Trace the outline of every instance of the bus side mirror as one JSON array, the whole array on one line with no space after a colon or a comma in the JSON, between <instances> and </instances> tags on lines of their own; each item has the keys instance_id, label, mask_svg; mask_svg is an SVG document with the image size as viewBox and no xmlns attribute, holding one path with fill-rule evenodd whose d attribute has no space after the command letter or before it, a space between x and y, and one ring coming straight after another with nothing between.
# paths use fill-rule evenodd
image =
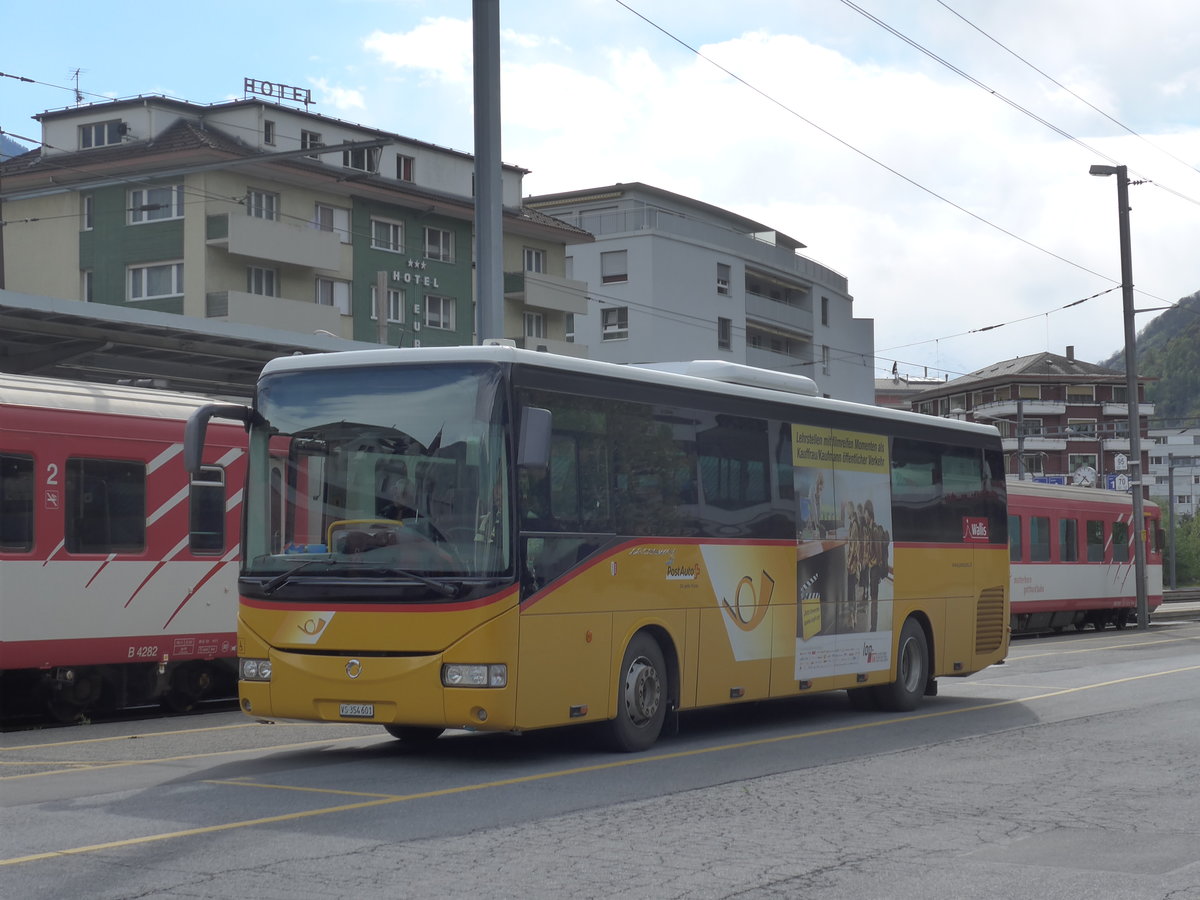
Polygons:
<instances>
[{"instance_id":1,"label":"bus side mirror","mask_svg":"<svg viewBox=\"0 0 1200 900\"><path fill-rule=\"evenodd\" d=\"M549 410L531 407L522 408L519 441L517 452L517 466L522 467L535 467L544 468L549 465L552 424L552 415Z\"/></svg>"},{"instance_id":2,"label":"bus side mirror","mask_svg":"<svg viewBox=\"0 0 1200 900\"><path fill-rule=\"evenodd\" d=\"M251 409L242 405L226 404L208 404L195 410L186 421L184 435L184 467L190 476L199 476L208 420L214 417L239 421L247 426L253 414Z\"/></svg>"}]
</instances>

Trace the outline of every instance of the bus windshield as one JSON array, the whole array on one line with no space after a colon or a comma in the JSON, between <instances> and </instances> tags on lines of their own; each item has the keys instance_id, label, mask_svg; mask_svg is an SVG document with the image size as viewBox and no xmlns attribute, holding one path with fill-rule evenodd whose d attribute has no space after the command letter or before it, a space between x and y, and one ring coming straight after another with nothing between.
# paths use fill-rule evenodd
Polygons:
<instances>
[{"instance_id":1,"label":"bus windshield","mask_svg":"<svg viewBox=\"0 0 1200 900\"><path fill-rule=\"evenodd\" d=\"M459 577L498 577L512 571L504 408L500 369L496 365L445 364L300 370L264 377L259 386L256 420L250 430L247 518L244 537L243 578L265 578L264 594L287 585L334 574L342 581L403 581L436 586Z\"/></svg>"}]
</instances>

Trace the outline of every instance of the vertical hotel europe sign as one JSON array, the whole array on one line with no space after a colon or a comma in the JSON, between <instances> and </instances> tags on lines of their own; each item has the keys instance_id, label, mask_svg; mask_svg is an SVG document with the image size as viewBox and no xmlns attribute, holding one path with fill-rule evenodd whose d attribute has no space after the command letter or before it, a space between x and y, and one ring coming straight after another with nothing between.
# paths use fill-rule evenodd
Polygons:
<instances>
[{"instance_id":1,"label":"vertical hotel europe sign","mask_svg":"<svg viewBox=\"0 0 1200 900\"><path fill-rule=\"evenodd\" d=\"M252 94L275 99L303 103L306 109L312 102L310 89L291 86L279 83L250 78L244 78L244 94L248 96Z\"/></svg>"}]
</instances>

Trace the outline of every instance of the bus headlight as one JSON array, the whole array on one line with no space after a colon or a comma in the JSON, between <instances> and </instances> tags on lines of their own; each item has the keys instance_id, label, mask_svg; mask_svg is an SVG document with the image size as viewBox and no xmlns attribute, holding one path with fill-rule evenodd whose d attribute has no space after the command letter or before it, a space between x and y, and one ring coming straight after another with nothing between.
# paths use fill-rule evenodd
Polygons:
<instances>
[{"instance_id":1,"label":"bus headlight","mask_svg":"<svg viewBox=\"0 0 1200 900\"><path fill-rule=\"evenodd\" d=\"M448 687L469 687L502 688L507 686L507 664L444 664L442 668L442 684Z\"/></svg>"},{"instance_id":2,"label":"bus headlight","mask_svg":"<svg viewBox=\"0 0 1200 900\"><path fill-rule=\"evenodd\" d=\"M239 662L239 676L242 680L266 682L271 680L272 664L269 659L241 658Z\"/></svg>"}]
</instances>

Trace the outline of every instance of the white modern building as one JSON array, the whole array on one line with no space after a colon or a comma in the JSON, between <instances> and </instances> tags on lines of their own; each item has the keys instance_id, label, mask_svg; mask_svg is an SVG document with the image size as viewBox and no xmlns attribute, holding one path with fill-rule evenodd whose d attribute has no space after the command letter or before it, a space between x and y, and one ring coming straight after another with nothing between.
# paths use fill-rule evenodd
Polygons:
<instances>
[{"instance_id":1,"label":"white modern building","mask_svg":"<svg viewBox=\"0 0 1200 900\"><path fill-rule=\"evenodd\" d=\"M688 359L719 359L812 377L823 395L866 403L874 403L873 320L855 317L846 277L802 255L802 243L763 224L709 204L641 183L630 183L527 197L523 207L550 214L595 236L592 242L568 244L566 278L588 283L587 313L574 316L573 339L589 346L589 357L621 363L667 362Z\"/></svg>"},{"instance_id":2,"label":"white modern building","mask_svg":"<svg viewBox=\"0 0 1200 900\"><path fill-rule=\"evenodd\" d=\"M1148 478L1150 499L1163 503L1170 497L1177 519L1186 516L1194 516L1200 508L1200 464L1200 431L1200 427L1151 429L1148 433L1150 441Z\"/></svg>"}]
</instances>

